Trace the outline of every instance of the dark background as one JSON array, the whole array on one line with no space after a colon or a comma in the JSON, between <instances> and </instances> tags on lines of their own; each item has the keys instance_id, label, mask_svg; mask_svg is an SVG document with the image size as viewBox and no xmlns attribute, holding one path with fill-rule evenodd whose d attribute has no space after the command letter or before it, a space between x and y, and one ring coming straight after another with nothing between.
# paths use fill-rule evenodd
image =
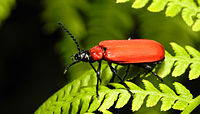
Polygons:
<instances>
[{"instance_id":1,"label":"dark background","mask_svg":"<svg viewBox=\"0 0 200 114\"><path fill-rule=\"evenodd\" d=\"M41 3L38 1L22 0L18 0L16 8L12 11L10 17L6 20L4 22L0 29L0 48L1 54L0 58L1 92L1 110L4 110L2 114L6 113L15 114L28 114L32 113L50 96L59 89L58 85L59 77L61 73L62 69L61 64L63 64L59 59L59 54L55 52L54 48L56 43L60 38L60 32L58 31L52 34L45 34L42 29L44 22L42 22L40 18L40 14L42 10Z\"/></svg>"}]
</instances>

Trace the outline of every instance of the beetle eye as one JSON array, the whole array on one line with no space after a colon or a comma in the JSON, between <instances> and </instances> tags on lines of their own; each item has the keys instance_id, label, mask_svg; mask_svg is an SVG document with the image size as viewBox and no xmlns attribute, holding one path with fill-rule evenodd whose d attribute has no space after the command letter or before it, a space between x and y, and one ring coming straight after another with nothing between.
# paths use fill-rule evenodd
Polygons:
<instances>
[{"instance_id":1,"label":"beetle eye","mask_svg":"<svg viewBox=\"0 0 200 114\"><path fill-rule=\"evenodd\" d=\"M79 55L80 54L76 54L74 58L76 60L78 60L80 58Z\"/></svg>"}]
</instances>

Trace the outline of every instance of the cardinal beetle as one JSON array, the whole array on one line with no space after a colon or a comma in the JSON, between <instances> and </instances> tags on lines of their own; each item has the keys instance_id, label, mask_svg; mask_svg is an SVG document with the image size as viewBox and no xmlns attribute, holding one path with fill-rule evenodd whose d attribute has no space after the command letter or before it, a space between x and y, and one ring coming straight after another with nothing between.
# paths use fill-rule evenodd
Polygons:
<instances>
[{"instance_id":1,"label":"cardinal beetle","mask_svg":"<svg viewBox=\"0 0 200 114\"><path fill-rule=\"evenodd\" d=\"M78 50L77 54L71 56L71 58L74 62L67 66L64 72L64 74L66 73L71 66L81 61L84 62L89 62L90 65L96 73L97 78L96 93L97 97L99 97L98 90L98 83L101 79L100 80L101 64L102 60L103 60L107 61L111 71L113 72L114 76L117 76L120 80L122 84L126 87L129 93L133 96L133 93L131 92L129 87L125 84L123 79L121 79L118 75L116 70L112 65L112 63L123 65L127 65L127 68L126 73L124 77L126 76L130 66L130 64L133 64L142 67L153 74L154 75L159 79L162 81L162 80L156 73L152 71L156 64L160 64L164 59L165 53L163 46L159 43L153 40L143 39L138 39L118 40L111 40L101 41L98 46L95 46L89 50L80 50L79 44L78 43L74 37L65 27L61 22L57 22L68 34L74 41L76 45ZM99 64L97 69L96 70L92 63L97 61Z\"/></svg>"}]
</instances>

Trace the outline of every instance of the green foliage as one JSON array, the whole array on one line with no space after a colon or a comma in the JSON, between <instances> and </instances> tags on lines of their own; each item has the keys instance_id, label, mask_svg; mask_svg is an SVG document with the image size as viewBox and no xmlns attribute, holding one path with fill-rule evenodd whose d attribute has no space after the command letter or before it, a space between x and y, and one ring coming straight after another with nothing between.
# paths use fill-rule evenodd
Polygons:
<instances>
[{"instance_id":1,"label":"green foliage","mask_svg":"<svg viewBox=\"0 0 200 114\"><path fill-rule=\"evenodd\" d=\"M162 64L157 74L163 78L168 75L168 74L172 72L173 73L171 75L175 77L182 75L186 70L188 67L189 65L190 67L189 76L188 76L190 80L198 78L200 75L199 66L200 68L200 52L193 48L194 47L189 46L185 46L185 49L177 44L173 42L169 44L172 46L172 47L175 53L175 56L173 56L166 51L165 60ZM174 67L173 71L170 70L173 68L174 65Z\"/></svg>"},{"instance_id":2,"label":"green foliage","mask_svg":"<svg viewBox=\"0 0 200 114\"><path fill-rule=\"evenodd\" d=\"M186 25L192 26L193 31L200 31L200 24L199 5L199 1L197 5L193 0L153 0L151 4L147 9L152 12L158 12L162 11L166 6L166 13L165 11L166 16L174 17L175 16L180 13L181 13L183 20L188 24ZM134 8L141 8L145 6L149 1L150 0L135 0L132 6ZM130 0L118 0L115 2L120 3L121 3L129 1Z\"/></svg>"},{"instance_id":3,"label":"green foliage","mask_svg":"<svg viewBox=\"0 0 200 114\"><path fill-rule=\"evenodd\" d=\"M2 24L2 20L3 22L9 15L11 10L15 4L15 0L1 0L0 3L0 25Z\"/></svg>"}]
</instances>

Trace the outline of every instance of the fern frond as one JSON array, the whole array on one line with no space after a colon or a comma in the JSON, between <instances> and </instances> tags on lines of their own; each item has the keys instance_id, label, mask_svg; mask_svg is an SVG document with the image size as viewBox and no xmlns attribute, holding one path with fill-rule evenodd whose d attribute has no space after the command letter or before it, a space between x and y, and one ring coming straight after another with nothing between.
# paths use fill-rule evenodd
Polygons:
<instances>
[{"instance_id":1,"label":"fern frond","mask_svg":"<svg viewBox=\"0 0 200 114\"><path fill-rule=\"evenodd\" d=\"M173 42L169 44L172 46L172 47L175 53L175 56L173 56L166 51L165 57L165 61L164 61L159 69L158 73L162 78L166 76L170 73L172 72L172 76L176 77L181 75L185 72L188 67L190 67L189 76L188 76L190 80L198 78L200 75L200 69L199 71L200 65L200 52L193 48L194 47L189 46L185 46L185 49L177 44ZM173 71L170 70L174 67Z\"/></svg>"},{"instance_id":2,"label":"fern frond","mask_svg":"<svg viewBox=\"0 0 200 114\"><path fill-rule=\"evenodd\" d=\"M149 107L155 106L158 102L160 100L162 101L161 110L161 111L165 111L171 109L171 108L179 110L183 110L187 108L186 107L192 103L196 102L198 105L194 105L196 106L196 108L199 104L197 100L194 101L192 94L181 84L177 82L176 82L173 84L175 88L176 92L176 93L170 88L166 85L161 83L160 85L159 83L160 90L156 89L153 84L146 80L143 80L143 83L145 87L145 90L143 89L131 82L126 82L126 83L130 88L133 93L134 93L134 97L132 103L132 110L135 111L139 110L141 107L145 98L147 97L146 106ZM119 85L121 84L111 84L117 89L121 88Z\"/></svg>"},{"instance_id":3,"label":"fern frond","mask_svg":"<svg viewBox=\"0 0 200 114\"><path fill-rule=\"evenodd\" d=\"M166 16L174 17L175 16L180 13L181 13L183 19L186 23L188 26L192 26L192 30L195 31L200 31L200 16L199 12L200 12L199 2L198 1L198 5L192 0L153 0L149 7L147 9L152 12L158 12L162 11L166 6L166 10L165 12ZM149 1L150 0L135 0L132 6L134 8L141 8L145 6ZM121 3L126 2L131 0L117 0L116 3ZM197 19L194 19L195 18Z\"/></svg>"},{"instance_id":4,"label":"fern frond","mask_svg":"<svg viewBox=\"0 0 200 114\"><path fill-rule=\"evenodd\" d=\"M100 86L100 90L99 93L100 97L96 99L95 87L90 87L88 86L84 88L80 88L80 90L70 94L63 92L65 91L69 93L71 88L73 90L72 85L78 82L78 80L76 80L72 83L71 83L63 88L46 101L35 113L36 114L53 113L66 113L66 114L70 113L74 114L75 113L91 113L97 110L104 113L108 114L108 113L112 114L109 110L110 107L114 105L114 102L116 102L115 108L120 108L127 104L127 103L130 99L131 96L124 86L118 83L109 83L116 89L110 89L104 86ZM193 109L199 105L198 101L200 97L198 97L194 99L191 93L184 86L177 82L174 83L175 91L176 89L177 94L170 88L167 85L163 84L159 84L161 91L156 88L155 88L153 84L146 80L142 80L145 87L145 89L143 89L131 82L126 82L126 83L134 94L134 97L132 103L132 111L136 111L140 109L142 104L144 103L144 99L147 97L146 106L149 107L155 106L158 102L160 100L162 101L161 110L161 111L165 111L171 109L171 108L181 110L188 109L185 107L192 105ZM68 89L66 89L66 87L70 87L70 89ZM195 105L193 104L196 103Z\"/></svg>"},{"instance_id":5,"label":"fern frond","mask_svg":"<svg viewBox=\"0 0 200 114\"><path fill-rule=\"evenodd\" d=\"M96 92L95 94L96 88L95 90L96 82L96 75L92 69L84 74L79 78L68 84L61 89L53 95L46 101L41 105L35 113L38 114L50 113L55 112L59 113L63 112L64 113L68 113L69 111L74 113L78 111L80 107L78 106L81 105L82 107L81 112L85 112L85 109L88 109L89 103L91 100L92 99L96 98ZM100 76L104 76L100 79L102 79L102 85L107 85L107 84L110 80L112 77L112 72L109 70L107 65L103 65L102 68L102 75ZM96 110L98 107L97 103L101 104L102 103L98 101L100 100L96 100L95 106L90 105L90 110ZM100 93L100 99L103 98L104 94ZM90 92L91 92L91 94L87 94ZM87 92L87 93L85 92L86 90ZM95 100L93 100L94 101L95 103Z\"/></svg>"}]
</instances>

